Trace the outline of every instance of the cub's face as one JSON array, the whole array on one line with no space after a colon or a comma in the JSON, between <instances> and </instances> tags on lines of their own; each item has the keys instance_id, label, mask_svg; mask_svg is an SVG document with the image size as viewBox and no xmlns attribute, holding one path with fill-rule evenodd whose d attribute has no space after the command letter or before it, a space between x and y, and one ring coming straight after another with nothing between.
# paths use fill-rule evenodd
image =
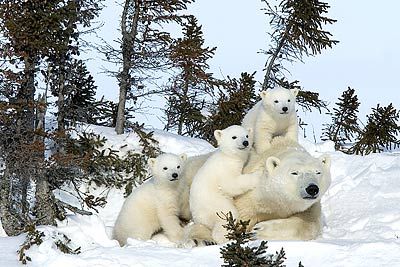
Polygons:
<instances>
[{"instance_id":1,"label":"cub's face","mask_svg":"<svg viewBox=\"0 0 400 267\"><path fill-rule=\"evenodd\" d=\"M327 190L331 182L330 169L330 160L329 156L322 156L319 158L315 158L308 155L306 156L298 151L298 155L294 155L290 158L282 161L275 157L269 157L266 163L266 167L270 178L275 186L279 188L277 189L284 194L286 199L292 200L298 203L303 203L308 206L320 200L322 196Z\"/></svg>"},{"instance_id":2,"label":"cub's face","mask_svg":"<svg viewBox=\"0 0 400 267\"><path fill-rule=\"evenodd\" d=\"M177 155L169 153L165 153L155 158L150 158L148 162L154 178L157 182L164 183L173 183L177 181L180 177L183 167L183 165L187 158L186 154Z\"/></svg>"},{"instance_id":3,"label":"cub's face","mask_svg":"<svg viewBox=\"0 0 400 267\"><path fill-rule=\"evenodd\" d=\"M277 87L266 91L262 91L260 94L262 101L264 107L269 114L280 117L281 116L286 116L292 114L296 112L295 107L295 103L296 97L299 91L298 89L286 89L281 87Z\"/></svg>"},{"instance_id":4,"label":"cub's face","mask_svg":"<svg viewBox=\"0 0 400 267\"><path fill-rule=\"evenodd\" d=\"M243 126L234 125L222 130L215 130L214 135L218 143L218 146L222 149L234 153L242 151L244 152L248 152L252 146L252 129L245 129Z\"/></svg>"}]
</instances>

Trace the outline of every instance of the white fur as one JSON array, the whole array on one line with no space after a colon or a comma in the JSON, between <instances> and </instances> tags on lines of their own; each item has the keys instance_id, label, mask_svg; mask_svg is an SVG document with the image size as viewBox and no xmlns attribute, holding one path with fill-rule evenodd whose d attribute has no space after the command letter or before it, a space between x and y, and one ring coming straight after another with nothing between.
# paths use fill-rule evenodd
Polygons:
<instances>
[{"instance_id":1,"label":"white fur","mask_svg":"<svg viewBox=\"0 0 400 267\"><path fill-rule=\"evenodd\" d=\"M320 199L327 190L331 181L329 156L324 155L318 158L313 157L295 142L286 138L276 138L273 142L271 149L262 155L256 155L252 157L244 170L245 173L264 168L264 173L256 189L238 197L235 203L242 220L250 220L250 228L254 226L253 230L257 238L264 239L277 239L304 240L315 239L321 231L320 218L321 220ZM317 186L319 192L315 195L310 195L311 189L315 189Z\"/></svg>"},{"instance_id":2,"label":"white fur","mask_svg":"<svg viewBox=\"0 0 400 267\"><path fill-rule=\"evenodd\" d=\"M242 170L244 165L247 161L252 142L249 136L251 132L240 126L233 125L223 130L217 130L213 133L218 142L219 149L213 153L195 175L190 190L190 207L193 217L193 221L197 224L201 224L209 228L212 232L213 240L220 244L227 241L225 237L226 232L222 225L225 224L224 220L217 215L218 212L221 216L231 211L235 219L238 215L234 204L233 198L246 192L254 187L260 173L242 175ZM243 145L246 141L247 145Z\"/></svg>"},{"instance_id":3,"label":"white fur","mask_svg":"<svg viewBox=\"0 0 400 267\"><path fill-rule=\"evenodd\" d=\"M277 136L285 136L296 141L298 140L298 128L295 101L299 90L295 89L289 90L281 87L277 87L271 90L263 91L260 94L262 100L257 103L246 115L243 120L242 125L247 128L254 128L254 147L257 153L261 154L268 149L273 138Z\"/></svg>"},{"instance_id":4,"label":"white fur","mask_svg":"<svg viewBox=\"0 0 400 267\"><path fill-rule=\"evenodd\" d=\"M126 244L127 238L132 238L144 240L150 239L156 231L162 230L171 241L178 242L182 240L183 236L183 231L178 216L179 209L178 204L177 184L186 158L185 154L179 156L172 154L165 153L155 158L149 159L149 165L153 175L152 179L133 191L131 195L126 199L124 203L114 226L113 237L122 245Z\"/></svg>"},{"instance_id":5,"label":"white fur","mask_svg":"<svg viewBox=\"0 0 400 267\"><path fill-rule=\"evenodd\" d=\"M254 189L236 197L234 202L238 215L238 219L245 221L250 220L249 228L258 239L281 240L309 240L317 238L321 231L321 211L320 200L329 187L331 181L330 170L330 158L325 155L315 159L297 143L287 138L277 137L272 141L270 149L262 155L252 152L248 161L242 173L251 173L255 171L263 171L263 175L259 176L257 185ZM212 241L213 237L210 228L200 224L192 225L187 237L199 241ZM306 188L312 183L318 186L319 192L315 199L307 199Z\"/></svg>"}]
</instances>

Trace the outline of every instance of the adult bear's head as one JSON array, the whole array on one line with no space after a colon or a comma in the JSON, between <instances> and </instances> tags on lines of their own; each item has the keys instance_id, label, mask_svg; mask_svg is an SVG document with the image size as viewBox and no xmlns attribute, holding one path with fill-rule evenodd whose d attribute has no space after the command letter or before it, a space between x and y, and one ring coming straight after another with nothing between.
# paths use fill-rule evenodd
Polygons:
<instances>
[{"instance_id":1,"label":"adult bear's head","mask_svg":"<svg viewBox=\"0 0 400 267\"><path fill-rule=\"evenodd\" d=\"M265 187L266 194L273 193L280 201L285 203L289 206L292 206L299 211L304 210L320 200L328 188L331 182L330 165L330 158L327 154L317 158L312 156L306 151L299 146L295 147L282 147L275 153L268 155L265 159L265 174L261 185Z\"/></svg>"},{"instance_id":2,"label":"adult bear's head","mask_svg":"<svg viewBox=\"0 0 400 267\"><path fill-rule=\"evenodd\" d=\"M302 147L298 143L287 138L279 137L275 137L271 144L271 148L261 155L256 155L253 153L245 169L245 173L249 173L258 170L264 170L264 175L261 177L258 192L262 198L269 199L287 206L291 210L302 211L308 208L313 204L319 201L328 189L331 182L330 163L330 158L327 154L317 158L312 156Z\"/></svg>"}]
</instances>

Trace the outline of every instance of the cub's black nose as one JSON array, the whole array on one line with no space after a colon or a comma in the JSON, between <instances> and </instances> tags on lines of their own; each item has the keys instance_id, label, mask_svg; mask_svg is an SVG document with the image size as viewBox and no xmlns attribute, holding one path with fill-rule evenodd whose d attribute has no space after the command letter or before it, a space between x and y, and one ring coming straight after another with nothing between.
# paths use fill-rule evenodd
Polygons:
<instances>
[{"instance_id":1,"label":"cub's black nose","mask_svg":"<svg viewBox=\"0 0 400 267\"><path fill-rule=\"evenodd\" d=\"M247 141L243 141L242 145L243 143L243 146L247 147L249 144L249 142Z\"/></svg>"},{"instance_id":2,"label":"cub's black nose","mask_svg":"<svg viewBox=\"0 0 400 267\"><path fill-rule=\"evenodd\" d=\"M172 176L173 178L177 178L178 176L178 174L177 173L173 173Z\"/></svg>"},{"instance_id":3,"label":"cub's black nose","mask_svg":"<svg viewBox=\"0 0 400 267\"><path fill-rule=\"evenodd\" d=\"M314 184L311 184L305 189L307 193L311 196L316 196L319 192L319 188L318 186Z\"/></svg>"},{"instance_id":4,"label":"cub's black nose","mask_svg":"<svg viewBox=\"0 0 400 267\"><path fill-rule=\"evenodd\" d=\"M286 112L288 111L288 107L282 107L282 109L285 113Z\"/></svg>"}]
</instances>

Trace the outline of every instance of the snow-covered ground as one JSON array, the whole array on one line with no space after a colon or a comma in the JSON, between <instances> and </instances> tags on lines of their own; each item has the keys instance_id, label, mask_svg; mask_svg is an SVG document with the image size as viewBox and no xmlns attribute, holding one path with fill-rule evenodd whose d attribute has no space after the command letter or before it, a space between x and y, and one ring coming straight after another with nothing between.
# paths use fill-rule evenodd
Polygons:
<instances>
[{"instance_id":1,"label":"snow-covered ground","mask_svg":"<svg viewBox=\"0 0 400 267\"><path fill-rule=\"evenodd\" d=\"M322 201L325 218L325 225L323 234L318 240L305 242L298 241L270 242L268 252L273 253L284 246L287 257L286 266L297 266L300 260L304 266L400 266L400 153L386 153L363 156L353 156L334 151L332 143L314 144L302 139L301 143L315 156L326 153L332 156L332 185ZM110 239L110 233L123 201L123 192L118 190L108 190L91 188L90 190L99 194L107 194L108 204L93 216L70 215L66 221L60 223L58 227L45 227L39 228L50 236L55 232L64 233L71 238L73 247L81 247L81 254L77 255L64 254L55 248L52 239L48 239L39 246L34 246L27 252L33 261L27 265L38 267L51 266L57 267L99 266L218 266L223 263L219 253L220 246L214 246L190 248L177 248L162 236L158 236L155 240L145 242L133 240L125 247L119 247L116 241ZM184 152L190 155L202 154L212 150L212 146L205 141L175 135L156 130L155 137L159 140L162 151L176 153ZM23 241L23 236L7 238L0 224L0 266L9 267L22 265L17 261L16 252ZM113 130L105 127L88 127L91 129L106 136L109 141L109 146L124 153L129 149L138 149L138 138L133 134L116 136ZM57 197L66 197L61 194ZM120 149L124 144L128 145Z\"/></svg>"}]
</instances>

